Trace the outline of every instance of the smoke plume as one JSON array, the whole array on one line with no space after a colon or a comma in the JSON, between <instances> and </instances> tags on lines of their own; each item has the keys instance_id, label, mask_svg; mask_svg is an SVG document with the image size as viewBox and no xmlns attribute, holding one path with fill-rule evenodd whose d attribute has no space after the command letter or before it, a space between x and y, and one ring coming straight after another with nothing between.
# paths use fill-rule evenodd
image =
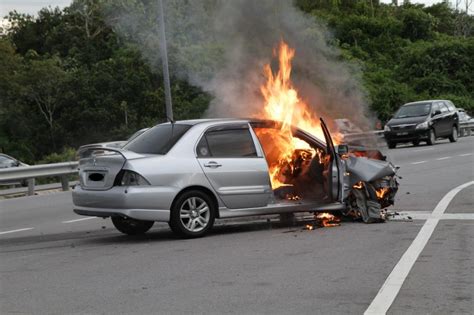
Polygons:
<instances>
[{"instance_id":1,"label":"smoke plume","mask_svg":"<svg viewBox=\"0 0 474 315\"><path fill-rule=\"evenodd\" d=\"M337 48L331 45L332 38L327 28L314 17L306 15L294 6L292 0L163 0L165 9L165 21L171 73L175 76L186 79L191 83L200 87L212 95L213 99L205 115L209 117L250 117L261 111L263 100L258 87L264 82L263 65L269 63L274 67L276 63L273 53L280 40L286 41L296 52L293 61L292 81L299 92L299 96L311 106L317 115L327 118L349 118L358 126L367 129L369 122L365 96L358 82L359 72L357 68L343 61ZM114 30L127 39L136 43L145 59L158 71L161 67L159 56L159 38L156 0L138 2L123 8L118 5L109 7L109 20Z\"/></svg>"}]
</instances>

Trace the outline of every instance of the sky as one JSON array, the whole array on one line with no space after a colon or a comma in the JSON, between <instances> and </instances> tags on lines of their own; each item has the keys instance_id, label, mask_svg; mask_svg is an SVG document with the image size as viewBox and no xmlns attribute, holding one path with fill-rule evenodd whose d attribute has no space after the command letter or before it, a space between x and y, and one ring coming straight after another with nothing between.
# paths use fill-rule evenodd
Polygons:
<instances>
[{"instance_id":1,"label":"sky","mask_svg":"<svg viewBox=\"0 0 474 315\"><path fill-rule=\"evenodd\" d=\"M35 15L41 8L49 6L54 7L58 6L62 8L70 4L72 0L0 0L0 17L6 16L11 11L16 10L21 13L27 13L33 15ZM443 0L411 0L412 3L420 3L424 4L428 6L437 3L441 2ZM392 0L381 0L381 2L386 3L390 3ZM399 0L399 4L403 2L403 0Z\"/></svg>"}]
</instances>

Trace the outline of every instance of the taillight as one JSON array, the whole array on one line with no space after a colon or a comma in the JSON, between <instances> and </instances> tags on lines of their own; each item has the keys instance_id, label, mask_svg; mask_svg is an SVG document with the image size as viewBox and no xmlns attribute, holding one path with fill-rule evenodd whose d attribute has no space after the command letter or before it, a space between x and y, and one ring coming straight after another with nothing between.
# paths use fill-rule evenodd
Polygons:
<instances>
[{"instance_id":1,"label":"taillight","mask_svg":"<svg viewBox=\"0 0 474 315\"><path fill-rule=\"evenodd\" d=\"M146 179L137 173L132 171L126 170L121 170L117 176L114 182L115 187L116 186L136 186L151 185Z\"/></svg>"}]
</instances>

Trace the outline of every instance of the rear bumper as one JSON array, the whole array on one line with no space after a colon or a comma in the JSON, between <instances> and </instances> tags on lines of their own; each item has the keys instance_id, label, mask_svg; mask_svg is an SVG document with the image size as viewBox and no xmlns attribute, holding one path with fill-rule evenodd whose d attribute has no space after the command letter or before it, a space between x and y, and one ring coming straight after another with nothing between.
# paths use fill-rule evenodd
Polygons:
<instances>
[{"instance_id":1,"label":"rear bumper","mask_svg":"<svg viewBox=\"0 0 474 315\"><path fill-rule=\"evenodd\" d=\"M128 187L112 187L111 189L102 191L84 190L80 186L76 186L72 193L74 208L74 212L81 215L102 217L117 216L123 216L141 220L160 221L168 222L170 217L170 209L173 201L179 190L173 187L140 186Z\"/></svg>"},{"instance_id":2,"label":"rear bumper","mask_svg":"<svg viewBox=\"0 0 474 315\"><path fill-rule=\"evenodd\" d=\"M386 141L389 142L405 142L416 141L427 140L429 137L429 129L414 129L407 131L405 130L384 132L384 136Z\"/></svg>"}]
</instances>

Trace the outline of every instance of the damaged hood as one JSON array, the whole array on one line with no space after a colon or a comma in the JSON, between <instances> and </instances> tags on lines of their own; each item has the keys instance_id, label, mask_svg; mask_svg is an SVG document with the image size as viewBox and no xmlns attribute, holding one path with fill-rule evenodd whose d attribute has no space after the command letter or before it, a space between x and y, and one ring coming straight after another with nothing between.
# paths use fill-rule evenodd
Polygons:
<instances>
[{"instance_id":1,"label":"damaged hood","mask_svg":"<svg viewBox=\"0 0 474 315\"><path fill-rule=\"evenodd\" d=\"M361 157L349 156L346 162L346 167L347 171L351 173L351 181L354 182L362 181L365 182L370 182L375 180L380 179L386 176L391 176L395 175L396 171L394 167L390 162L372 159Z\"/></svg>"}]
</instances>

